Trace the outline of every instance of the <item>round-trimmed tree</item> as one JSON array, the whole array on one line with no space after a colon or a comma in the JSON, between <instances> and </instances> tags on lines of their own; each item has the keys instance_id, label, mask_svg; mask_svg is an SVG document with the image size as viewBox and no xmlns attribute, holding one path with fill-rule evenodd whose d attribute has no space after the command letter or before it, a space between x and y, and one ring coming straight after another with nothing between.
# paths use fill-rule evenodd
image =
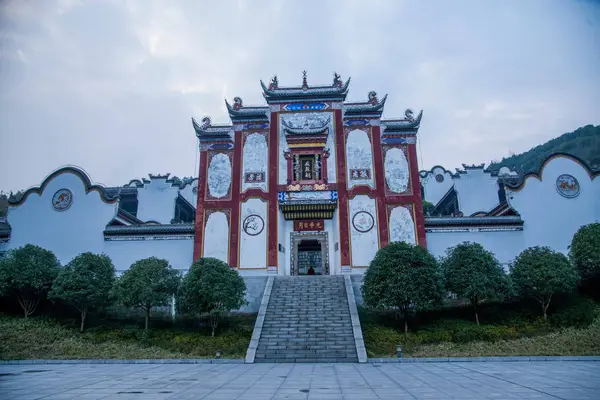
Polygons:
<instances>
[{"instance_id":1,"label":"round-trimmed tree","mask_svg":"<svg viewBox=\"0 0 600 400\"><path fill-rule=\"evenodd\" d=\"M115 289L115 294L119 302L128 307L136 307L145 311L145 329L148 330L148 324L151 309L155 307L168 305L170 299L177 291L180 280L179 272L171 267L167 260L161 259L153 257L136 261L118 280Z\"/></svg>"},{"instance_id":2,"label":"round-trimmed tree","mask_svg":"<svg viewBox=\"0 0 600 400\"><path fill-rule=\"evenodd\" d=\"M214 336L221 313L238 309L246 304L245 297L246 286L242 277L228 265L222 261L215 258L201 258L193 264L183 280L178 296L178 310L184 313L209 313L211 325L211 335Z\"/></svg>"},{"instance_id":3,"label":"round-trimmed tree","mask_svg":"<svg viewBox=\"0 0 600 400\"><path fill-rule=\"evenodd\" d=\"M442 276L436 259L423 247L402 242L393 242L378 251L365 274L362 287L363 296L365 304L370 307L395 311L401 313L404 320L405 333L409 332L407 317L410 311L416 311L435 307L442 301L444 292Z\"/></svg>"},{"instance_id":4,"label":"round-trimmed tree","mask_svg":"<svg viewBox=\"0 0 600 400\"><path fill-rule=\"evenodd\" d=\"M83 332L87 315L89 309L95 307L101 307L109 304L111 299L110 294L115 281L115 268L110 258L104 254L94 254L90 252L85 252L76 257L63 268L54 282L52 289L49 295L50 298L61 299L70 304L80 311L81 316L80 325L80 332Z\"/></svg>"},{"instance_id":5,"label":"round-trimmed tree","mask_svg":"<svg viewBox=\"0 0 600 400\"><path fill-rule=\"evenodd\" d=\"M510 294L510 279L494 255L478 243L464 242L448 249L442 263L446 286L447 290L462 298L468 299L473 307L477 325L479 325L479 317L477 307L480 301L492 298L501 299Z\"/></svg>"},{"instance_id":6,"label":"round-trimmed tree","mask_svg":"<svg viewBox=\"0 0 600 400\"><path fill-rule=\"evenodd\" d=\"M540 303L543 313L544 320L547 321L547 310L549 306L553 295L557 293L567 293L576 289L579 274L564 254L554 251L548 247L542 247L536 246L524 250L515 260L511 268L511 274L512 280L519 294L523 296L533 297Z\"/></svg>"},{"instance_id":7,"label":"round-trimmed tree","mask_svg":"<svg viewBox=\"0 0 600 400\"><path fill-rule=\"evenodd\" d=\"M40 301L43 300L51 289L53 283L59 272L60 264L53 252L32 244L28 244L19 248L10 251L6 257L0 261L0 293L9 296L15 296L21 307L26 318L35 311Z\"/></svg>"},{"instance_id":8,"label":"round-trimmed tree","mask_svg":"<svg viewBox=\"0 0 600 400\"><path fill-rule=\"evenodd\" d=\"M569 247L569 255L574 265L579 271L583 279L592 279L600 277L600 223L597 222L582 226L575 234Z\"/></svg>"}]
</instances>

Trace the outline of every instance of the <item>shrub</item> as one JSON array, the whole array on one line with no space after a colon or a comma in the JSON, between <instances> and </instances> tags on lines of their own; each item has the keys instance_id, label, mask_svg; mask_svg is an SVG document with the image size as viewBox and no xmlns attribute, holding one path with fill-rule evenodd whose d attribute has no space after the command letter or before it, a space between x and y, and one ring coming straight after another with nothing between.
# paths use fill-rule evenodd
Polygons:
<instances>
[{"instance_id":1,"label":"shrub","mask_svg":"<svg viewBox=\"0 0 600 400\"><path fill-rule=\"evenodd\" d=\"M136 262L125 272L117 282L115 289L115 293L118 300L124 305L128 307L137 307L141 309L145 312L145 329L148 330L148 324L150 312L153 307L168 305L171 296L176 293L179 284L180 278L178 271L172 269L167 260L150 257Z\"/></svg>"},{"instance_id":2,"label":"shrub","mask_svg":"<svg viewBox=\"0 0 600 400\"><path fill-rule=\"evenodd\" d=\"M587 327L592 323L597 314L597 305L591 299L584 297L575 297L569 301L566 307L558 311L554 312L550 318L551 325L562 327L569 327L573 326L578 327Z\"/></svg>"},{"instance_id":3,"label":"shrub","mask_svg":"<svg viewBox=\"0 0 600 400\"><path fill-rule=\"evenodd\" d=\"M211 323L211 335L214 336L220 314L224 312L238 309L245 304L245 282L239 274L225 263L215 258L201 258L193 264L184 279L178 297L178 309L183 312L192 313L209 313Z\"/></svg>"},{"instance_id":4,"label":"shrub","mask_svg":"<svg viewBox=\"0 0 600 400\"><path fill-rule=\"evenodd\" d=\"M529 296L534 298L540 303L543 313L544 321L547 321L547 310L549 306L553 295L557 293L568 293L576 288L578 278L578 274L566 256L547 247L539 247L535 246L524 250L517 258L511 267L511 275L519 293L523 296Z\"/></svg>"},{"instance_id":5,"label":"shrub","mask_svg":"<svg viewBox=\"0 0 600 400\"><path fill-rule=\"evenodd\" d=\"M55 255L50 251L35 245L29 244L13 250L9 252L8 256L0 260L0 294L16 297L23 311L25 319L32 314L36 309L40 301L47 295L51 288L53 282L59 271L60 265Z\"/></svg>"},{"instance_id":6,"label":"shrub","mask_svg":"<svg viewBox=\"0 0 600 400\"><path fill-rule=\"evenodd\" d=\"M404 331L408 332L407 314L410 310L414 311L436 307L441 302L443 295L443 283L439 267L434 257L423 247L402 242L393 242L378 251L365 275L362 288L365 304L370 307L382 309L393 309L401 313L404 319Z\"/></svg>"},{"instance_id":7,"label":"shrub","mask_svg":"<svg viewBox=\"0 0 600 400\"><path fill-rule=\"evenodd\" d=\"M582 226L575 234L569 247L569 255L574 264L584 279L594 278L600 276L600 223L594 223Z\"/></svg>"},{"instance_id":8,"label":"shrub","mask_svg":"<svg viewBox=\"0 0 600 400\"><path fill-rule=\"evenodd\" d=\"M53 285L53 287L49 295L50 298L61 299L70 304L80 311L81 316L80 323L80 332L83 332L86 318L89 308L94 307L100 307L110 303L110 293L115 281L115 268L110 258L106 255L98 255L87 252L76 257L64 268L60 272Z\"/></svg>"},{"instance_id":9,"label":"shrub","mask_svg":"<svg viewBox=\"0 0 600 400\"><path fill-rule=\"evenodd\" d=\"M469 299L474 311L476 323L479 325L478 305L481 300L493 298L501 299L510 293L510 281L500 264L493 254L485 249L478 243L463 242L447 250L447 254L443 261L443 271L447 290L455 294L459 297Z\"/></svg>"}]
</instances>

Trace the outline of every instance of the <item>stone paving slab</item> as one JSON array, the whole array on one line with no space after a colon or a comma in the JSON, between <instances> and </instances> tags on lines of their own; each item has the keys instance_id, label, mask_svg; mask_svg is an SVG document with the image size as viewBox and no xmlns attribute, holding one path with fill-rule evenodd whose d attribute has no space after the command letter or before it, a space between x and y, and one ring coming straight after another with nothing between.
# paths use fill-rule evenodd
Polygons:
<instances>
[{"instance_id":1,"label":"stone paving slab","mask_svg":"<svg viewBox=\"0 0 600 400\"><path fill-rule=\"evenodd\" d=\"M0 400L22 399L201 399L205 400L214 399L318 399L322 400L395 399L541 399L600 400L600 362L562 360L553 362L538 361L522 362L438 362L416 363L310 364L246 364L242 363L198 364L54 364L0 365Z\"/></svg>"}]
</instances>

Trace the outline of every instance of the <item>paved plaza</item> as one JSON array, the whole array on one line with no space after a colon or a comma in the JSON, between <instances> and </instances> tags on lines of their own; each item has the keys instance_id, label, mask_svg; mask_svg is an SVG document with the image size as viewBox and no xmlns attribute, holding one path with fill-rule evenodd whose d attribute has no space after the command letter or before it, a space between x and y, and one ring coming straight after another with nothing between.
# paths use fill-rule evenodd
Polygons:
<instances>
[{"instance_id":1,"label":"paved plaza","mask_svg":"<svg viewBox=\"0 0 600 400\"><path fill-rule=\"evenodd\" d=\"M600 362L551 361L547 362L488 362L385 364L70 364L0 365L0 399L175 399L179 400L190 399L323 399L574 399L600 399Z\"/></svg>"}]
</instances>

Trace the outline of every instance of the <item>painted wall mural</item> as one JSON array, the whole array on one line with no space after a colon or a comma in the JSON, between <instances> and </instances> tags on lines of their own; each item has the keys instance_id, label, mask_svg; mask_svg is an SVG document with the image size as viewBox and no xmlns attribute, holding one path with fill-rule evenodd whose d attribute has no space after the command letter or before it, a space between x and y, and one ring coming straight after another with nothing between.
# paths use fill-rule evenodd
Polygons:
<instances>
[{"instance_id":1,"label":"painted wall mural","mask_svg":"<svg viewBox=\"0 0 600 400\"><path fill-rule=\"evenodd\" d=\"M259 188L266 192L267 190L267 183L268 147L265 134L261 133L252 133L246 137L243 149L243 163L242 186L242 191L252 188Z\"/></svg>"},{"instance_id":2,"label":"painted wall mural","mask_svg":"<svg viewBox=\"0 0 600 400\"><path fill-rule=\"evenodd\" d=\"M268 203L258 198L251 198L241 204L240 229L240 268L267 268L267 226L268 221L267 208Z\"/></svg>"},{"instance_id":3,"label":"painted wall mural","mask_svg":"<svg viewBox=\"0 0 600 400\"><path fill-rule=\"evenodd\" d=\"M367 185L374 188L374 180L372 174L372 162L373 156L371 143L367 133L362 130L357 129L349 131L346 142L348 188L358 185Z\"/></svg>"},{"instance_id":4,"label":"painted wall mural","mask_svg":"<svg viewBox=\"0 0 600 400\"><path fill-rule=\"evenodd\" d=\"M226 154L218 153L212 156L208 169L208 179L207 179L209 195L215 198L222 198L227 196L231 187L232 173L232 167L230 159Z\"/></svg>"},{"instance_id":5,"label":"painted wall mural","mask_svg":"<svg viewBox=\"0 0 600 400\"><path fill-rule=\"evenodd\" d=\"M228 263L229 245L229 222L228 215L221 211L215 211L207 214L206 224L204 232L204 248L203 246L204 257L213 257L225 262Z\"/></svg>"},{"instance_id":6,"label":"painted wall mural","mask_svg":"<svg viewBox=\"0 0 600 400\"><path fill-rule=\"evenodd\" d=\"M379 248L379 243L375 199L371 199L366 195L359 195L350 200L349 205L351 244L352 265L356 267L364 267L369 265Z\"/></svg>"},{"instance_id":7,"label":"painted wall mural","mask_svg":"<svg viewBox=\"0 0 600 400\"><path fill-rule=\"evenodd\" d=\"M398 206L390 209L389 212L389 222L390 242L405 242L411 244L416 244L416 237L414 223L412 215L412 207Z\"/></svg>"},{"instance_id":8,"label":"painted wall mural","mask_svg":"<svg viewBox=\"0 0 600 400\"><path fill-rule=\"evenodd\" d=\"M296 127L309 127L307 128L322 126L325 122L329 121L328 134L326 145L330 152L327 162L327 168L328 180L331 184L336 182L336 153L334 137L334 116L332 112L316 112L308 113L305 112L301 113L290 113L280 114L279 133L279 159L278 184L283 185L287 184L287 161L284 156L284 153L288 148L285 132L282 125L282 121L291 126Z\"/></svg>"},{"instance_id":9,"label":"painted wall mural","mask_svg":"<svg viewBox=\"0 0 600 400\"><path fill-rule=\"evenodd\" d=\"M385 159L384 163L386 183L390 191L397 193L403 193L408 190L409 180L409 168L407 158L402 148L390 148L385 153Z\"/></svg>"}]
</instances>

